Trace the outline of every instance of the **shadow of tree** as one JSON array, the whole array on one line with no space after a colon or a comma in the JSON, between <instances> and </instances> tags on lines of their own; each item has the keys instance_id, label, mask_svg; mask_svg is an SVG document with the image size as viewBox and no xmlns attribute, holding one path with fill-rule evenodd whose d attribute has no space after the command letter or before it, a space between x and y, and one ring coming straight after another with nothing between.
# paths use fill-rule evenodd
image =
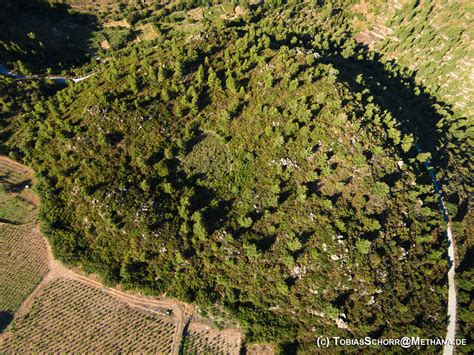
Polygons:
<instances>
[{"instance_id":1,"label":"shadow of tree","mask_svg":"<svg viewBox=\"0 0 474 355\"><path fill-rule=\"evenodd\" d=\"M27 179L22 181L21 182L9 184L6 188L6 191L12 193L18 193L25 189L27 186L31 186L32 185L32 181L31 179ZM0 176L0 180L1 182L1 178Z\"/></svg>"},{"instance_id":2,"label":"shadow of tree","mask_svg":"<svg viewBox=\"0 0 474 355\"><path fill-rule=\"evenodd\" d=\"M336 40L325 38L326 42L325 48L315 48L312 35L302 32L289 32L285 39L279 40L272 34L270 48L278 49L284 46L299 51L304 48L309 53L316 53L317 62L332 65L338 72L338 80L347 84L352 93L366 92L362 95L364 106L372 102L382 110L388 112L400 124L398 128L404 133L413 135L416 144L407 155L413 157L419 152L429 152L432 157L430 163L436 172L442 172L444 177L452 164L446 149L439 147L445 147L450 143L456 144L451 136L447 134L452 124L446 117L453 114L452 107L431 95L428 89L416 81L416 73L397 65L395 60L389 60L379 53L370 50L367 46L354 43L352 34L347 31ZM341 54L346 47L352 48L353 54L349 56L345 56ZM429 182L429 174L423 174L422 180ZM287 38L297 39L293 44L288 42ZM324 31L324 27L319 30Z\"/></svg>"},{"instance_id":3,"label":"shadow of tree","mask_svg":"<svg viewBox=\"0 0 474 355\"><path fill-rule=\"evenodd\" d=\"M13 315L10 313L2 311L0 311L0 332L2 332L10 323L13 319Z\"/></svg>"},{"instance_id":4,"label":"shadow of tree","mask_svg":"<svg viewBox=\"0 0 474 355\"><path fill-rule=\"evenodd\" d=\"M437 156L437 146L439 142L439 133L436 125L444 117L435 109L436 104L447 108L447 104L441 103L427 92L426 88L416 84L414 74L408 75L395 65L394 60L383 63L381 54L374 53L372 59L366 59L345 58L341 56L331 56L325 60L331 64L339 71L341 80L348 83L353 92L359 92L367 88L374 101L382 110L388 111L401 125L402 130L407 133L412 133L415 137L416 141L421 143L423 149ZM360 84L357 78L360 76L364 79ZM394 68L393 72L387 68ZM364 56L368 57L373 53Z\"/></svg>"},{"instance_id":5,"label":"shadow of tree","mask_svg":"<svg viewBox=\"0 0 474 355\"><path fill-rule=\"evenodd\" d=\"M82 14L70 11L70 6L66 4L50 3L37 0L3 0L0 9L0 43L4 42L0 49L0 58L5 64L21 60L30 71L42 71L48 68L57 69L64 69L72 65L83 63L88 57L87 53L92 32L97 26L96 18L89 14Z\"/></svg>"}]
</instances>

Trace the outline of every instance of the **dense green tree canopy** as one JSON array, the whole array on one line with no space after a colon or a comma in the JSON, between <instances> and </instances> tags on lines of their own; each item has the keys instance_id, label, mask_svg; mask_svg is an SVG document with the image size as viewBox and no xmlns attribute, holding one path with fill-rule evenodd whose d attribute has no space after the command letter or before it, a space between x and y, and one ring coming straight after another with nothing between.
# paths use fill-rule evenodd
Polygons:
<instances>
[{"instance_id":1,"label":"dense green tree canopy","mask_svg":"<svg viewBox=\"0 0 474 355\"><path fill-rule=\"evenodd\" d=\"M397 67L356 44L341 13L330 7L301 1L272 2L258 6L242 3L244 14L230 18L204 19L191 35L186 26L174 26L185 5L191 8L201 4L179 4L161 11L156 23L161 38L110 52L106 60L89 65L95 74L91 78L61 89L48 82L21 82L2 77L2 148L15 158L22 159L36 169L40 183L42 231L48 236L56 255L64 261L101 274L109 282L158 294L163 293L200 305L204 311L236 319L246 331L248 341L269 342L311 350L318 335L393 337L408 335L444 336L446 320L446 287L445 228L431 180L423 164L430 157L441 174L454 174L458 180L451 188L461 202L466 198L469 175L463 168L451 169L456 158L450 151L448 131L453 132L451 116Z\"/></svg>"}]
</instances>

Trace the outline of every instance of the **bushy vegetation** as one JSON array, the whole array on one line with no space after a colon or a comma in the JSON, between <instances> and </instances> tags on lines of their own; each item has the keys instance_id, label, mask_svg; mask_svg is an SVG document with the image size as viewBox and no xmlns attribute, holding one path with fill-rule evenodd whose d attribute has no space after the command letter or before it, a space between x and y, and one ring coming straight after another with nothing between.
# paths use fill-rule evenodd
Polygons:
<instances>
[{"instance_id":1,"label":"bushy vegetation","mask_svg":"<svg viewBox=\"0 0 474 355\"><path fill-rule=\"evenodd\" d=\"M241 4L243 10L219 17L214 5L202 16L188 16L188 10L200 4L179 3L167 6L153 22L160 33L160 39L115 50L106 61L94 64L95 76L54 93L45 83L17 85L10 79L1 79L3 106L8 108L3 132L5 151L35 168L40 183L42 231L48 236L57 258L101 274L108 282L174 296L197 304L211 314L223 314L239 321L250 341L274 342L286 350L295 348L312 352L318 335L393 337L408 336L443 337L446 329L447 274L445 227L424 161L430 159L439 176L448 177L452 208L462 207L472 186L465 154L458 155L453 139L468 145L465 126L396 65L357 45L342 12L334 8L301 1L270 1L260 5ZM20 106L14 95L26 97Z\"/></svg>"}]
</instances>

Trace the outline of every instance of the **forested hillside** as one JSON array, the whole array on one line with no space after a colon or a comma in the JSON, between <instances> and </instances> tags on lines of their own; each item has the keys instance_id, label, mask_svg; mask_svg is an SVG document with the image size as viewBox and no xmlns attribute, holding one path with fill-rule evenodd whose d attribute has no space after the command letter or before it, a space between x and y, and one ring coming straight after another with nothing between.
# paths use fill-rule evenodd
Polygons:
<instances>
[{"instance_id":1,"label":"forested hillside","mask_svg":"<svg viewBox=\"0 0 474 355\"><path fill-rule=\"evenodd\" d=\"M183 1L155 7L146 17L139 7L136 25L152 24L158 38L131 42L98 53L106 59L87 64L95 75L84 81L61 89L50 83L0 78L2 116L1 150L35 168L40 185L42 230L51 242L55 255L67 263L101 274L106 281L195 303L211 316L233 318L245 329L247 342L272 342L285 351L315 351L317 335L356 337L444 336L446 328L447 278L445 226L425 163L429 158L447 193L450 211L457 226L459 255L471 253L467 219L472 181L469 164L472 160L468 128L450 108L400 66L359 44L351 32L351 23L342 7L302 1L222 4ZM470 338L469 299L472 284L467 277L471 269L464 264L462 332Z\"/></svg>"}]
</instances>

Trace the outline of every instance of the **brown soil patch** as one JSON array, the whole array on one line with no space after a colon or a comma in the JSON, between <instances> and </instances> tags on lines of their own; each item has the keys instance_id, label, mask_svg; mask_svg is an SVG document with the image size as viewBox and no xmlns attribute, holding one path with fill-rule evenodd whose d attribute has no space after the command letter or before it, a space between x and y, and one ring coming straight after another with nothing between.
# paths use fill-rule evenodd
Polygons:
<instances>
[{"instance_id":1,"label":"brown soil patch","mask_svg":"<svg viewBox=\"0 0 474 355\"><path fill-rule=\"evenodd\" d=\"M105 40L99 42L99 45L101 49L106 50L110 49L111 47L111 46L108 40L105 39Z\"/></svg>"},{"instance_id":2,"label":"brown soil patch","mask_svg":"<svg viewBox=\"0 0 474 355\"><path fill-rule=\"evenodd\" d=\"M103 27L117 27L130 28L131 26L126 19L122 19L124 20L116 21L110 21L106 23L104 23Z\"/></svg>"},{"instance_id":3,"label":"brown soil patch","mask_svg":"<svg viewBox=\"0 0 474 355\"><path fill-rule=\"evenodd\" d=\"M273 346L269 345L263 345L256 344L249 346L247 349L247 355L274 355L275 353L275 349Z\"/></svg>"},{"instance_id":4,"label":"brown soil patch","mask_svg":"<svg viewBox=\"0 0 474 355\"><path fill-rule=\"evenodd\" d=\"M236 15L241 16L245 14L246 12L244 8L240 6L236 6L234 11Z\"/></svg>"},{"instance_id":5,"label":"brown soil patch","mask_svg":"<svg viewBox=\"0 0 474 355\"><path fill-rule=\"evenodd\" d=\"M202 8L196 8L188 11L187 14L190 18L196 21L200 21L204 19L204 13Z\"/></svg>"},{"instance_id":6,"label":"brown soil patch","mask_svg":"<svg viewBox=\"0 0 474 355\"><path fill-rule=\"evenodd\" d=\"M202 323L192 322L188 325L186 333L184 336L184 353L201 354L232 354L239 355L243 339L243 335L238 329L226 329L220 331Z\"/></svg>"}]
</instances>

